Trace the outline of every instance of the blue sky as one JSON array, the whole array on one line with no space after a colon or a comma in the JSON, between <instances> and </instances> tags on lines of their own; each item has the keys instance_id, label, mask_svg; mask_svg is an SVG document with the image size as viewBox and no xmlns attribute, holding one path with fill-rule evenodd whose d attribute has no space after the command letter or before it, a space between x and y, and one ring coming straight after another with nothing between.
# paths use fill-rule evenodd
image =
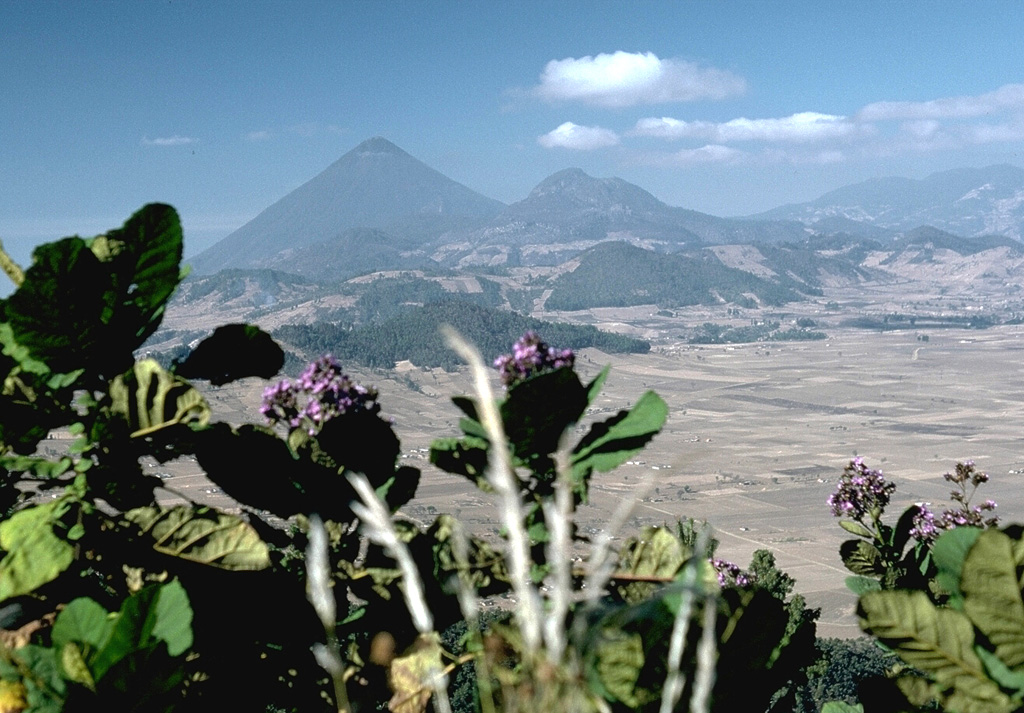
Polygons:
<instances>
[{"instance_id":1,"label":"blue sky","mask_svg":"<svg viewBox=\"0 0 1024 713\"><path fill-rule=\"evenodd\" d=\"M945 168L1024 162L1024 9L1020 2L541 2L248 2L2 0L0 11L0 237L22 261L33 243L75 233L90 235L115 226L146 201L170 202L181 211L191 254L228 234L368 137L382 135L448 176L505 203L520 200L547 175L569 166L634 182L670 204L720 215L743 215L806 200L848 183L889 175L921 177Z\"/></svg>"}]
</instances>

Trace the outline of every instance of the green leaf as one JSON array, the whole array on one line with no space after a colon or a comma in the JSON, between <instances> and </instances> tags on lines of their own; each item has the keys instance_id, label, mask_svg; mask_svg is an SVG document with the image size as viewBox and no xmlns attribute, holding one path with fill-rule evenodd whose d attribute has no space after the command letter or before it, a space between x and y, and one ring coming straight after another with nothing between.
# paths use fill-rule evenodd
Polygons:
<instances>
[{"instance_id":1,"label":"green leaf","mask_svg":"<svg viewBox=\"0 0 1024 713\"><path fill-rule=\"evenodd\" d=\"M431 444L429 457L431 463L446 472L463 476L480 484L486 484L485 474L488 460L487 451L489 445L486 440L470 437L462 439L449 438L437 439Z\"/></svg>"},{"instance_id":2,"label":"green leaf","mask_svg":"<svg viewBox=\"0 0 1024 713\"><path fill-rule=\"evenodd\" d=\"M849 540L842 543L840 547L840 555L845 567L855 574L869 576L877 576L885 573L885 568L880 551L872 544L863 540Z\"/></svg>"},{"instance_id":3,"label":"green leaf","mask_svg":"<svg viewBox=\"0 0 1024 713\"><path fill-rule=\"evenodd\" d=\"M192 625L193 613L189 599L183 587L177 579L160 586L155 606L155 622L151 632L154 637L166 643L170 656L179 656L192 647L193 640Z\"/></svg>"},{"instance_id":4,"label":"green leaf","mask_svg":"<svg viewBox=\"0 0 1024 713\"><path fill-rule=\"evenodd\" d=\"M87 597L82 597L73 600L63 609L55 620L51 635L54 646L60 648L71 642L83 643L94 649L100 649L109 637L114 624L110 614L102 605Z\"/></svg>"},{"instance_id":5,"label":"green leaf","mask_svg":"<svg viewBox=\"0 0 1024 713\"><path fill-rule=\"evenodd\" d=\"M587 435L578 443L573 452L573 478L579 491L591 471L607 472L619 466L644 447L662 428L667 418L668 412L667 404L653 391L647 391L630 410L620 412L610 419L593 425Z\"/></svg>"},{"instance_id":6,"label":"green leaf","mask_svg":"<svg viewBox=\"0 0 1024 713\"><path fill-rule=\"evenodd\" d=\"M676 576L689 555L678 538L664 527L645 527L639 538L629 540L621 550L616 574L625 574L670 580Z\"/></svg>"},{"instance_id":7,"label":"green leaf","mask_svg":"<svg viewBox=\"0 0 1024 713\"><path fill-rule=\"evenodd\" d=\"M183 247L183 236L178 214L171 206L160 204L148 204L131 216L122 227L108 232L107 240L123 243L122 251L110 260L114 270L117 292L114 319L131 337L130 348L135 349L145 341L158 327L168 300L181 279L180 264Z\"/></svg>"},{"instance_id":8,"label":"green leaf","mask_svg":"<svg viewBox=\"0 0 1024 713\"><path fill-rule=\"evenodd\" d=\"M64 709L64 701L67 691L67 685L61 673L55 649L32 644L14 650L13 655L20 663L17 669L18 674L24 674L27 670L28 674L23 676L22 681L26 688L26 699L29 705L28 710L34 713L61 713Z\"/></svg>"},{"instance_id":9,"label":"green leaf","mask_svg":"<svg viewBox=\"0 0 1024 713\"><path fill-rule=\"evenodd\" d=\"M24 355L7 345L7 350L28 368L38 373L38 368L28 367L27 358L44 363L50 372L67 373L83 367L92 367L99 358L98 347L104 340L105 326L104 314L112 300L110 272L89 249L81 238L72 237L37 247L33 255L33 265L25 272L25 280L4 304L4 320L10 324L12 339L27 350Z\"/></svg>"},{"instance_id":10,"label":"green leaf","mask_svg":"<svg viewBox=\"0 0 1024 713\"><path fill-rule=\"evenodd\" d=\"M881 591L881 585L878 580L863 576L853 576L845 578L845 583L848 589L855 594L860 595L873 591Z\"/></svg>"},{"instance_id":11,"label":"green leaf","mask_svg":"<svg viewBox=\"0 0 1024 713\"><path fill-rule=\"evenodd\" d=\"M961 590L962 569L968 553L981 533L980 528L968 527L958 527L941 534L932 547L931 554L937 570L936 583L950 595L949 605L957 609L963 609L963 598Z\"/></svg>"},{"instance_id":12,"label":"green leaf","mask_svg":"<svg viewBox=\"0 0 1024 713\"><path fill-rule=\"evenodd\" d=\"M855 704L850 704L844 701L830 701L823 704L821 709L821 713L864 713L863 705L859 703Z\"/></svg>"},{"instance_id":13,"label":"green leaf","mask_svg":"<svg viewBox=\"0 0 1024 713\"><path fill-rule=\"evenodd\" d=\"M69 470L73 464L70 458L65 457L55 461L40 457L17 455L5 455L0 457L0 466L10 471L20 473L30 473L38 477L53 478L60 476Z\"/></svg>"},{"instance_id":14,"label":"green leaf","mask_svg":"<svg viewBox=\"0 0 1024 713\"><path fill-rule=\"evenodd\" d=\"M1011 671L1003 661L994 653L976 645L975 652L982 661L989 676L1005 690L1014 691L1013 697L1019 700L1024 696L1024 671Z\"/></svg>"},{"instance_id":15,"label":"green leaf","mask_svg":"<svg viewBox=\"0 0 1024 713\"><path fill-rule=\"evenodd\" d=\"M3 320L9 323L14 341L27 349L33 360L41 361L55 374L70 374L79 369L94 370L108 377L125 370L132 360L131 353L157 329L166 301L179 281L178 263L181 257L182 237L179 219L173 208L153 203L134 214L121 228L88 242L76 236L38 247L33 254L33 265L26 271L24 283L2 304Z\"/></svg>"},{"instance_id":16,"label":"green leaf","mask_svg":"<svg viewBox=\"0 0 1024 713\"><path fill-rule=\"evenodd\" d=\"M651 700L651 692L637 687L645 661L643 640L640 634L612 627L606 627L602 631L594 649L596 660L593 670L592 678L605 697L613 701L617 700L632 708L638 708Z\"/></svg>"},{"instance_id":17,"label":"green leaf","mask_svg":"<svg viewBox=\"0 0 1024 713\"><path fill-rule=\"evenodd\" d=\"M213 386L222 385L241 378L256 376L268 379L278 374L284 363L284 352L267 333L255 326L247 324L229 324L217 328L212 335L201 342L186 358L183 362L175 366L174 372L185 378L208 380Z\"/></svg>"},{"instance_id":18,"label":"green leaf","mask_svg":"<svg viewBox=\"0 0 1024 713\"><path fill-rule=\"evenodd\" d=\"M599 394L610 372L610 365L606 365L596 377L586 386L587 394L587 405L592 404Z\"/></svg>"},{"instance_id":19,"label":"green leaf","mask_svg":"<svg viewBox=\"0 0 1024 713\"><path fill-rule=\"evenodd\" d=\"M1015 560L1010 538L997 530L990 529L981 533L964 561L960 587L964 597L963 610L975 625L988 639L994 647L996 655L1012 670L1024 664L1024 604L1017 582L1017 570L1023 563Z\"/></svg>"},{"instance_id":20,"label":"green leaf","mask_svg":"<svg viewBox=\"0 0 1024 713\"><path fill-rule=\"evenodd\" d=\"M252 526L236 516L203 507L198 508L182 505L167 509L153 506L135 509L125 513L125 518L140 527L142 532L153 539L154 550L170 556L227 570L260 570L270 566L269 551Z\"/></svg>"},{"instance_id":21,"label":"green leaf","mask_svg":"<svg viewBox=\"0 0 1024 713\"><path fill-rule=\"evenodd\" d=\"M52 502L27 508L16 513L0 524L0 548L6 553L0 563L0 602L12 597L30 593L42 585L55 579L70 566L74 559L74 547L65 539L55 532L55 526L63 531L63 524L58 521L69 509L69 501L62 498Z\"/></svg>"},{"instance_id":22,"label":"green leaf","mask_svg":"<svg viewBox=\"0 0 1024 713\"><path fill-rule=\"evenodd\" d=\"M202 395L186 381L163 369L154 359L144 359L134 364L129 372L118 376L111 382L109 390L111 412L121 417L127 422L134 437L143 436L173 425L188 423L202 426L209 422L210 409Z\"/></svg>"},{"instance_id":23,"label":"green leaf","mask_svg":"<svg viewBox=\"0 0 1024 713\"><path fill-rule=\"evenodd\" d=\"M375 492L388 506L389 510L393 513L406 504L414 497L420 480L420 471L415 468L404 466L397 469L392 477L387 480L384 484L376 488Z\"/></svg>"},{"instance_id":24,"label":"green leaf","mask_svg":"<svg viewBox=\"0 0 1024 713\"><path fill-rule=\"evenodd\" d=\"M679 539L667 529L658 527L645 527L639 538L629 540L620 552L618 565L612 580L617 580L616 591L623 600L630 603L640 601L650 596L652 592L660 586L656 580L668 581L676 577L690 553L685 549Z\"/></svg>"},{"instance_id":25,"label":"green leaf","mask_svg":"<svg viewBox=\"0 0 1024 713\"><path fill-rule=\"evenodd\" d=\"M575 372L568 368L561 368L539 374L515 385L509 389L506 400L499 407L506 434L515 456L525 462L546 458L556 451L563 433L583 415L587 404L587 394Z\"/></svg>"},{"instance_id":26,"label":"green leaf","mask_svg":"<svg viewBox=\"0 0 1024 713\"><path fill-rule=\"evenodd\" d=\"M61 668L68 679L83 685L89 689L95 692L95 681L87 663L82 648L75 643L69 641L59 648Z\"/></svg>"},{"instance_id":27,"label":"green leaf","mask_svg":"<svg viewBox=\"0 0 1024 713\"><path fill-rule=\"evenodd\" d=\"M858 536L868 538L873 538L873 533L861 523L849 520L840 520L839 525L846 531Z\"/></svg>"},{"instance_id":28,"label":"green leaf","mask_svg":"<svg viewBox=\"0 0 1024 713\"><path fill-rule=\"evenodd\" d=\"M985 711L1010 713L1016 706L988 676L974 649L974 629L969 619L961 612L950 609L938 609L922 591L884 591L868 593L860 598L858 609L862 629L892 649L908 664L933 678L942 696L941 703L949 709L961 711Z\"/></svg>"}]
</instances>

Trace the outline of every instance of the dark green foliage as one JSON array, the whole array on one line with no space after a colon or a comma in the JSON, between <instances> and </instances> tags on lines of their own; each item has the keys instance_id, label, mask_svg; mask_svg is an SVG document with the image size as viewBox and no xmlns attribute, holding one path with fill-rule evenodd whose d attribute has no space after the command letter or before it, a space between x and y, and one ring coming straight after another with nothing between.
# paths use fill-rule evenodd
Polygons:
<instances>
[{"instance_id":1,"label":"dark green foliage","mask_svg":"<svg viewBox=\"0 0 1024 713\"><path fill-rule=\"evenodd\" d=\"M253 325L243 324L231 324L218 327L211 336L202 342L180 363L173 370L183 378L204 379L216 386L249 376L270 378L278 374L284 363L284 353L268 334Z\"/></svg>"},{"instance_id":2,"label":"dark green foliage","mask_svg":"<svg viewBox=\"0 0 1024 713\"><path fill-rule=\"evenodd\" d=\"M818 713L827 701L841 701L851 704L870 700L878 689L884 687L884 677L899 661L895 654L884 650L876 643L866 638L850 639L821 638L816 641L817 661L807 669L807 682L796 690L793 713ZM875 710L873 706L868 710Z\"/></svg>"},{"instance_id":3,"label":"dark green foliage","mask_svg":"<svg viewBox=\"0 0 1024 713\"><path fill-rule=\"evenodd\" d=\"M495 358L527 330L542 332L550 342L574 349L592 347L611 352L644 353L651 347L647 342L600 331L593 327L545 322L524 317L515 313L478 306L459 300L448 300L414 308L382 322L353 328L325 323L306 325L287 325L274 331L275 338L309 353L330 353L344 362L354 362L373 367L392 368L397 361L408 359L419 366L453 369L462 363L445 343L438 329L441 324L451 324L479 348L486 360Z\"/></svg>"},{"instance_id":4,"label":"dark green foliage","mask_svg":"<svg viewBox=\"0 0 1024 713\"><path fill-rule=\"evenodd\" d=\"M812 331L800 328L780 329L779 321L760 321L744 327L735 327L707 322L696 329L687 342L694 344L724 344L747 343L765 341L787 341L820 340L827 339L827 335L822 332Z\"/></svg>"},{"instance_id":5,"label":"dark green foliage","mask_svg":"<svg viewBox=\"0 0 1024 713\"><path fill-rule=\"evenodd\" d=\"M747 294L754 294L759 304L778 305L801 299L798 284L789 279L777 283L757 277L748 272L726 267L713 253L705 252L690 254L659 254L618 242L601 243L583 254L578 268L555 279L553 290L546 303L548 309L575 310L606 306L613 307L652 304L668 307L729 302L744 304L749 301Z\"/></svg>"}]
</instances>

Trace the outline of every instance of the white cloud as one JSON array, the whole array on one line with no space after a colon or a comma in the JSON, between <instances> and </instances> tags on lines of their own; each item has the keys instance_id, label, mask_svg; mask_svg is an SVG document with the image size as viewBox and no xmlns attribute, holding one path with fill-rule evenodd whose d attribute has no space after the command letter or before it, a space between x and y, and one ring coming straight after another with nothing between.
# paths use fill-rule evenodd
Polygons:
<instances>
[{"instance_id":1,"label":"white cloud","mask_svg":"<svg viewBox=\"0 0 1024 713\"><path fill-rule=\"evenodd\" d=\"M710 144L696 149L683 149L670 155L670 162L675 164L722 163L733 162L745 156L744 152L727 146Z\"/></svg>"},{"instance_id":2,"label":"white cloud","mask_svg":"<svg viewBox=\"0 0 1024 713\"><path fill-rule=\"evenodd\" d=\"M540 145L549 148L563 148L575 150L591 150L615 145L619 143L619 138L615 132L599 127L590 127L577 125L572 122L566 122L550 132L541 136L537 140Z\"/></svg>"},{"instance_id":3,"label":"white cloud","mask_svg":"<svg viewBox=\"0 0 1024 713\"><path fill-rule=\"evenodd\" d=\"M699 138L720 143L757 140L772 142L812 142L849 136L859 130L858 125L841 116L811 112L803 112L782 118L756 119L739 118L721 123L701 121L688 122L667 117L642 119L638 121L631 133L639 135L670 139Z\"/></svg>"},{"instance_id":4,"label":"white cloud","mask_svg":"<svg viewBox=\"0 0 1024 713\"><path fill-rule=\"evenodd\" d=\"M199 143L197 138L175 135L168 137L162 137L151 139L144 137L141 142L144 146L175 146Z\"/></svg>"},{"instance_id":5,"label":"white cloud","mask_svg":"<svg viewBox=\"0 0 1024 713\"><path fill-rule=\"evenodd\" d=\"M661 59L652 53L631 53L619 51L613 53L549 61L541 75L540 84L532 90L540 98L555 101L577 101L609 107L622 107L640 104L691 101L702 99L719 99L743 93L747 87L744 79L728 71L703 67L691 62L675 59Z\"/></svg>"},{"instance_id":6,"label":"white cloud","mask_svg":"<svg viewBox=\"0 0 1024 713\"><path fill-rule=\"evenodd\" d=\"M991 92L982 94L941 98L922 102L896 101L885 101L868 104L859 111L858 118L863 121L939 119L946 118L970 118L1010 111L1024 111L1024 84L1007 84Z\"/></svg>"},{"instance_id":7,"label":"white cloud","mask_svg":"<svg viewBox=\"0 0 1024 713\"><path fill-rule=\"evenodd\" d=\"M266 130L258 130L249 132L245 135L245 139L252 142L265 141L270 139L272 135L270 131Z\"/></svg>"}]
</instances>

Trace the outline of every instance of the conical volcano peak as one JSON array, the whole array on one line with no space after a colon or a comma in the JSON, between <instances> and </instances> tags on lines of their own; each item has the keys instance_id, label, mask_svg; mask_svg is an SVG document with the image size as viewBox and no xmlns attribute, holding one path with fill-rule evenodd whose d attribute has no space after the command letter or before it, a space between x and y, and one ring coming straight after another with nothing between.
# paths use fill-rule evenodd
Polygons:
<instances>
[{"instance_id":1,"label":"conical volcano peak","mask_svg":"<svg viewBox=\"0 0 1024 713\"><path fill-rule=\"evenodd\" d=\"M381 136L375 136L364 141L354 148L350 153L359 155L374 154L384 154L402 156L407 156L408 154L396 145Z\"/></svg>"},{"instance_id":2,"label":"conical volcano peak","mask_svg":"<svg viewBox=\"0 0 1024 713\"><path fill-rule=\"evenodd\" d=\"M329 241L355 228L377 229L397 234L404 249L428 243L444 233L478 226L498 213L505 205L481 195L443 175L415 158L388 140L378 136L365 140L314 177L267 208L249 222L192 260L196 273L212 272L229 267L260 267L271 265L285 252Z\"/></svg>"}]
</instances>

